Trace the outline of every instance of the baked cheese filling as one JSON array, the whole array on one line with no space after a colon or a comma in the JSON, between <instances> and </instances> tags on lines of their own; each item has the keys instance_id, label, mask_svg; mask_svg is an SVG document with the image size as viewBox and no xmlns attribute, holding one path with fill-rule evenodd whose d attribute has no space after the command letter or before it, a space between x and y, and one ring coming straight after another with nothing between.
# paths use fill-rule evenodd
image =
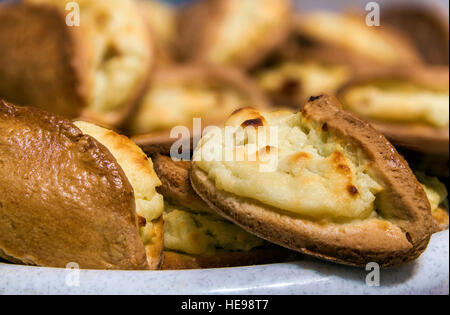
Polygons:
<instances>
[{"instance_id":1,"label":"baked cheese filling","mask_svg":"<svg viewBox=\"0 0 450 315\"><path fill-rule=\"evenodd\" d=\"M350 51L353 51L359 54L381 63L394 63L402 60L402 54L404 49L391 40L387 40L386 37L379 33L377 27L368 27L365 22L364 16L354 16L328 12L314 12L309 14L302 16L301 24L303 32L307 35L315 39L342 47Z\"/></svg>"},{"instance_id":2,"label":"baked cheese filling","mask_svg":"<svg viewBox=\"0 0 450 315\"><path fill-rule=\"evenodd\" d=\"M321 128L317 129L299 113L284 111L269 113L246 108L236 112L230 117L223 129L214 130L206 134L199 143L194 154L194 160L197 166L206 173L219 189L229 192L241 197L250 198L277 209L318 220L345 221L368 218L377 215L375 204L376 195L383 191L383 187L371 173L370 165L361 152L346 147L346 143L335 138ZM247 126L258 126L257 132L245 131Z\"/></svg>"},{"instance_id":3,"label":"baked cheese filling","mask_svg":"<svg viewBox=\"0 0 450 315\"><path fill-rule=\"evenodd\" d=\"M142 80L146 76L150 43L145 21L140 18L140 13L137 11L133 0L77 0L80 10L80 26L83 36L89 45L91 61L90 65L91 87L89 103L89 107L98 113L105 113L113 111L126 103L137 92L136 88ZM54 5L65 11L67 3L72 2L68 0L25 0L32 3Z\"/></svg>"},{"instance_id":4,"label":"baked cheese filling","mask_svg":"<svg viewBox=\"0 0 450 315\"><path fill-rule=\"evenodd\" d=\"M191 83L160 83L156 82L152 86L143 99L139 109L131 125L133 134L141 134L154 131L169 130L175 126L191 126L194 118L208 119L209 123L218 120L222 120L226 117L234 110L242 106L246 106L248 101L243 95L231 88L217 86L205 84Z\"/></svg>"},{"instance_id":5,"label":"baked cheese filling","mask_svg":"<svg viewBox=\"0 0 450 315\"><path fill-rule=\"evenodd\" d=\"M235 251L249 251L255 248L265 245L264 241L248 233L239 227L212 213L197 212L186 208L166 203L164 213L164 220L165 224L164 235L164 249L194 255L214 255L218 250Z\"/></svg>"},{"instance_id":6,"label":"baked cheese filling","mask_svg":"<svg viewBox=\"0 0 450 315\"><path fill-rule=\"evenodd\" d=\"M372 85L363 85L350 88L343 94L343 102L347 108L356 113L370 119L385 121L404 123L424 123L431 126L438 127L444 127L449 125L449 91L439 91L418 87L405 87L395 84L391 87L387 88L382 86Z\"/></svg>"},{"instance_id":7,"label":"baked cheese filling","mask_svg":"<svg viewBox=\"0 0 450 315\"><path fill-rule=\"evenodd\" d=\"M227 2L229 11L227 12L216 33L213 44L208 53L208 59L217 63L225 64L231 63L244 52L250 50L260 47L267 40L266 36L273 31L286 23L287 9L285 1L275 0L233 0Z\"/></svg>"},{"instance_id":8,"label":"baked cheese filling","mask_svg":"<svg viewBox=\"0 0 450 315\"><path fill-rule=\"evenodd\" d=\"M332 94L348 79L350 74L348 69L343 66L327 66L312 62L287 62L274 69L263 70L256 75L259 84L267 93L284 93L289 86L294 83L299 88L295 90L298 96L303 96L307 97L324 93L328 93Z\"/></svg>"},{"instance_id":9,"label":"baked cheese filling","mask_svg":"<svg viewBox=\"0 0 450 315\"><path fill-rule=\"evenodd\" d=\"M145 221L140 227L140 234L145 246L151 244L154 233L154 228L152 222L162 216L164 208L163 196L156 192L156 188L162 184L154 171L152 160L151 162L139 147L130 140L124 136L119 135L112 131L102 128L90 123L78 121L74 124L85 134L91 136L106 147L110 151L121 167L133 188L136 202L136 213L140 218L139 222Z\"/></svg>"},{"instance_id":10,"label":"baked cheese filling","mask_svg":"<svg viewBox=\"0 0 450 315\"><path fill-rule=\"evenodd\" d=\"M428 176L423 173L419 172L415 172L415 176L416 175L421 185L425 191L428 199L430 203L432 213L433 213L441 208L445 208L448 209L448 200L447 202L448 192L446 186L441 182L440 182L438 178Z\"/></svg>"}]
</instances>

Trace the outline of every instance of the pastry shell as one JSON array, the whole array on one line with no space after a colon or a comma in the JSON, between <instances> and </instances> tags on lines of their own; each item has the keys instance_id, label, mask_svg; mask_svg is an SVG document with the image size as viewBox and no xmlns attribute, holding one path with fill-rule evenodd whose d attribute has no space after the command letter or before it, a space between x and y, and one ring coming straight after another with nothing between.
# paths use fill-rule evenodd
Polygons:
<instances>
[{"instance_id":1,"label":"pastry shell","mask_svg":"<svg viewBox=\"0 0 450 315\"><path fill-rule=\"evenodd\" d=\"M345 141L362 149L371 163L373 169L386 188L384 200L388 200L390 205L383 215L386 220L370 219L350 222L346 224L317 222L287 213L259 202L253 199L246 198L218 189L208 175L194 163L190 173L190 178L193 188L214 211L247 230L269 241L293 250L337 263L363 267L370 262L375 262L384 267L392 267L409 262L417 258L427 247L433 228L430 206L425 193L407 164L388 141L367 123L342 110L334 98L323 95L312 99L303 109L303 116L320 127L326 124L326 131Z\"/></svg>"},{"instance_id":2,"label":"pastry shell","mask_svg":"<svg viewBox=\"0 0 450 315\"><path fill-rule=\"evenodd\" d=\"M299 255L294 252L275 246L266 246L253 249L249 251L228 251L224 250L218 251L213 255L192 255L168 250L164 251L164 255L162 267L163 270L214 268L233 267L240 266L264 264L288 261L296 259ZM212 212L208 205L197 195L191 186L188 175L191 162L183 161L174 161L169 157L158 154L153 157L155 169L162 183L158 190L166 199L173 203L202 212L208 213Z\"/></svg>"},{"instance_id":3,"label":"pastry shell","mask_svg":"<svg viewBox=\"0 0 450 315\"><path fill-rule=\"evenodd\" d=\"M70 263L77 263L82 269L155 269L160 265L163 223L161 219L154 221L155 231L154 243L146 248L140 238L134 191L122 168L109 150L94 138L84 134L71 121L35 108L25 107L16 107L2 101L0 105L0 172L2 176L2 182L0 186L0 256L7 260L21 264L64 268Z\"/></svg>"}]
</instances>

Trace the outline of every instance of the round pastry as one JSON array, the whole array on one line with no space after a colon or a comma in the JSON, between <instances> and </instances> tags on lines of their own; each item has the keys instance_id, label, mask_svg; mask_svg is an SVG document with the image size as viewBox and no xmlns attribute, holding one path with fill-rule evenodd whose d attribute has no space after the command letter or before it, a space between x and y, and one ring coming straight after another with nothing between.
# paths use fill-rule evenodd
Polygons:
<instances>
[{"instance_id":1,"label":"round pastry","mask_svg":"<svg viewBox=\"0 0 450 315\"><path fill-rule=\"evenodd\" d=\"M382 23L386 24L399 30L409 37L420 52L426 63L438 65L449 65L449 30L448 15L440 13L439 8L435 8L429 5L421 5L408 3L407 5L396 5L385 8L381 14Z\"/></svg>"},{"instance_id":2,"label":"round pastry","mask_svg":"<svg viewBox=\"0 0 450 315\"><path fill-rule=\"evenodd\" d=\"M196 148L190 178L193 188L214 211L252 233L273 243L310 255L338 263L361 266L373 261L384 267L397 266L416 259L426 248L434 228L430 205L425 192L404 160L387 140L367 123L342 110L334 98L324 95L311 98L300 113L285 111L267 113L245 108L231 116L224 129L209 133L204 137ZM259 127L256 133L248 126Z\"/></svg>"},{"instance_id":3,"label":"round pastry","mask_svg":"<svg viewBox=\"0 0 450 315\"><path fill-rule=\"evenodd\" d=\"M394 144L412 150L446 157L448 160L449 152L449 74L448 67L404 67L384 69L355 78L343 86L337 93L345 108L368 120Z\"/></svg>"},{"instance_id":4,"label":"round pastry","mask_svg":"<svg viewBox=\"0 0 450 315\"><path fill-rule=\"evenodd\" d=\"M172 127L183 126L189 129L189 137L188 141L192 141L195 132L200 132L209 125L222 124L235 109L252 104L259 108L267 107L268 103L265 97L244 74L235 69L213 66L202 66L193 65L189 66L176 66L156 71L136 113L130 121L129 130L133 140L148 153L160 153L169 154L172 144L178 141L178 134L171 135ZM201 118L201 130L193 130L193 118Z\"/></svg>"},{"instance_id":5,"label":"round pastry","mask_svg":"<svg viewBox=\"0 0 450 315\"><path fill-rule=\"evenodd\" d=\"M71 0L27 0L19 4L4 4L0 6L0 41L7 44L0 51L0 95L16 104L35 106L72 118L81 117L104 125L118 126L128 117L141 94L150 73L153 56L148 29L133 0L81 0L76 2L78 7L71 6ZM77 22L77 13L81 18Z\"/></svg>"},{"instance_id":6,"label":"round pastry","mask_svg":"<svg viewBox=\"0 0 450 315\"><path fill-rule=\"evenodd\" d=\"M188 173L191 163L184 161L174 161L169 157L157 154L154 159L155 170L162 182L158 190L164 197L166 202L164 214L165 228L164 234L165 248L162 269L185 269L230 267L282 262L296 257L295 253L272 245L252 235L214 213L202 199L195 193L190 184Z\"/></svg>"},{"instance_id":7,"label":"round pastry","mask_svg":"<svg viewBox=\"0 0 450 315\"><path fill-rule=\"evenodd\" d=\"M336 56L342 59L346 59L353 64L361 66L392 65L421 63L422 61L419 53L404 35L385 25L369 27L366 23L366 16L359 14L345 14L330 12L321 12L319 11L306 14L300 15L295 18L295 29L294 34L297 44L303 52L321 55L327 54Z\"/></svg>"},{"instance_id":8,"label":"round pastry","mask_svg":"<svg viewBox=\"0 0 450 315\"><path fill-rule=\"evenodd\" d=\"M157 269L161 262L163 242L163 224L162 215L164 204L162 196L156 192L156 187L161 184L153 169L152 161L128 138L86 122L74 123L36 108L18 107L2 102L0 106L0 173L2 180L0 184L0 256L9 261L31 265L55 267L65 267L70 263L77 263L81 268L92 269Z\"/></svg>"},{"instance_id":9,"label":"round pastry","mask_svg":"<svg viewBox=\"0 0 450 315\"><path fill-rule=\"evenodd\" d=\"M180 11L179 26L180 38L178 48L181 57L188 60L205 61L211 63L249 68L257 64L269 53L284 41L289 32L291 13L291 6L288 0L249 0L245 1L237 0L206 0L198 1Z\"/></svg>"}]
</instances>

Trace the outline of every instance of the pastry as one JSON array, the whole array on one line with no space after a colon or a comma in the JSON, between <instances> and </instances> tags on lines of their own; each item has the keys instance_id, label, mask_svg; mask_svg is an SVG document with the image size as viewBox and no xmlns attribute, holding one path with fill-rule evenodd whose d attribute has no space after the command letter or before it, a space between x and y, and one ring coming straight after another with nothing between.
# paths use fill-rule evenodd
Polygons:
<instances>
[{"instance_id":1,"label":"pastry","mask_svg":"<svg viewBox=\"0 0 450 315\"><path fill-rule=\"evenodd\" d=\"M150 73L153 57L148 28L132 0L82 0L75 2L79 5L80 23L77 27L76 9L71 7L68 0L27 0L22 3L10 3L0 5L0 42L9 44L3 46L0 53L0 95L15 104L39 107L70 118L80 117L107 126L119 126L128 117L141 94ZM73 9L66 12L66 5Z\"/></svg>"},{"instance_id":2,"label":"pastry","mask_svg":"<svg viewBox=\"0 0 450 315\"><path fill-rule=\"evenodd\" d=\"M408 64L422 63L421 55L404 35L385 25L369 27L366 23L366 17L361 14L345 13L347 14L319 11L300 15L295 18L294 36L296 43L304 53L323 55L324 54L333 55L342 59L345 59L352 63L363 67L370 66Z\"/></svg>"},{"instance_id":3,"label":"pastry","mask_svg":"<svg viewBox=\"0 0 450 315\"><path fill-rule=\"evenodd\" d=\"M408 5L399 5L389 6L381 12L381 23L388 25L402 32L409 37L421 54L425 62L436 65L449 65L449 30L448 15L441 13L438 8L427 5L421 5L408 3Z\"/></svg>"},{"instance_id":4,"label":"pastry","mask_svg":"<svg viewBox=\"0 0 450 315\"><path fill-rule=\"evenodd\" d=\"M186 60L192 60L239 67L250 68L259 63L265 56L282 43L288 34L290 26L291 8L289 1L285 0L203 0L186 7L180 12L179 23L179 29L180 39L177 46L182 58Z\"/></svg>"},{"instance_id":5,"label":"pastry","mask_svg":"<svg viewBox=\"0 0 450 315\"><path fill-rule=\"evenodd\" d=\"M300 113L285 111L269 113L248 109L235 112L225 124L228 129L209 133L203 137L195 151L190 177L193 188L214 211L252 233L278 245L333 262L362 267L373 261L384 267L397 266L414 260L425 250L435 226L431 214L431 207L426 194L406 162L386 139L368 124L350 113L343 111L335 98L322 95L311 98ZM255 134L249 126L260 127Z\"/></svg>"},{"instance_id":6,"label":"pastry","mask_svg":"<svg viewBox=\"0 0 450 315\"><path fill-rule=\"evenodd\" d=\"M364 76L356 77L338 90L338 96L345 108L368 120L394 144L411 150L448 158L449 154L449 78L448 67L407 67L383 69Z\"/></svg>"},{"instance_id":7,"label":"pastry","mask_svg":"<svg viewBox=\"0 0 450 315\"><path fill-rule=\"evenodd\" d=\"M157 269L161 262L163 242L163 197L155 191L160 182L153 169L151 160L129 139L116 133L86 122L73 122L38 109L27 107L17 107L1 101L0 108L0 173L2 180L0 184L0 257L13 262L31 265L54 267L65 267L70 263L76 263L83 269Z\"/></svg>"},{"instance_id":8,"label":"pastry","mask_svg":"<svg viewBox=\"0 0 450 315\"><path fill-rule=\"evenodd\" d=\"M129 123L129 133L133 135L132 139L143 148L146 153L162 153L169 154L172 144L178 141L178 133L171 137L171 129L177 126L183 126L188 128L190 135L188 141L195 136L194 132L201 133L202 129L211 125L221 124L237 108L251 104L259 108L267 107L268 103L265 97L255 85L239 70L215 66L188 65L190 66L175 66L157 70L136 112ZM193 130L193 118L201 118L201 130Z\"/></svg>"},{"instance_id":9,"label":"pastry","mask_svg":"<svg viewBox=\"0 0 450 315\"><path fill-rule=\"evenodd\" d=\"M154 158L155 171L163 184L157 189L164 197L166 202L164 215L165 227L165 248L162 269L185 269L229 267L281 262L296 257L295 253L270 245L266 242L246 232L237 226L216 215L193 190L189 181L188 173L191 163L186 161L174 161L169 157L157 154Z\"/></svg>"}]
</instances>

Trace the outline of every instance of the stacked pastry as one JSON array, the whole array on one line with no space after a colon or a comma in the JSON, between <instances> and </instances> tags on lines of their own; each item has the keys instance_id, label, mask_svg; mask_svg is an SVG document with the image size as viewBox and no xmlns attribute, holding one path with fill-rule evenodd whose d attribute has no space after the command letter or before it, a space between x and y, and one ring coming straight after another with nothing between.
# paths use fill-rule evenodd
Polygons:
<instances>
[{"instance_id":1,"label":"stacked pastry","mask_svg":"<svg viewBox=\"0 0 450 315\"><path fill-rule=\"evenodd\" d=\"M448 177L449 140L448 23L433 11L412 6L387 8L382 14L381 27L368 26L364 13L296 12L289 0L200 0L178 8L153 0L81 0L74 3L64 0L24 0L0 5L0 100L0 154L0 257L12 263L42 266L63 267L72 262L89 269L179 269L227 267L289 261L307 255L343 264L362 267L373 261L384 267L394 267L416 260L425 250L432 234L449 228L446 181Z\"/></svg>"}]
</instances>

